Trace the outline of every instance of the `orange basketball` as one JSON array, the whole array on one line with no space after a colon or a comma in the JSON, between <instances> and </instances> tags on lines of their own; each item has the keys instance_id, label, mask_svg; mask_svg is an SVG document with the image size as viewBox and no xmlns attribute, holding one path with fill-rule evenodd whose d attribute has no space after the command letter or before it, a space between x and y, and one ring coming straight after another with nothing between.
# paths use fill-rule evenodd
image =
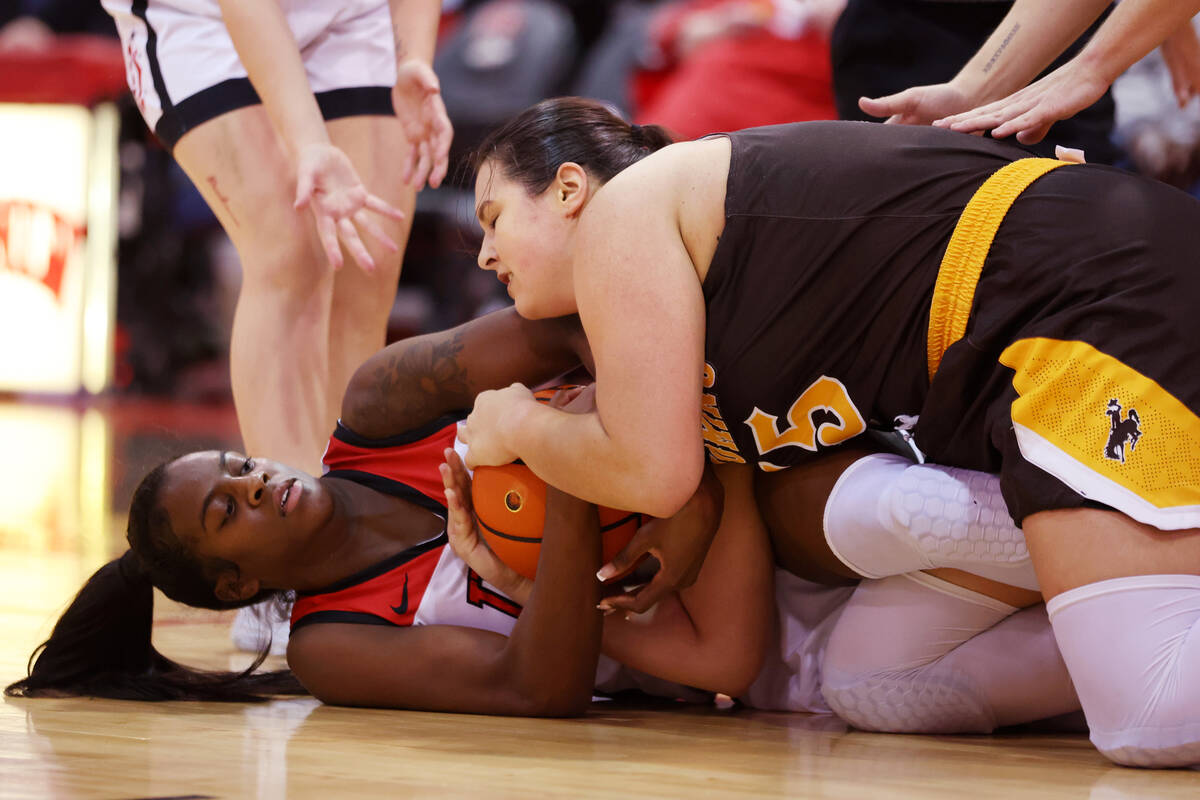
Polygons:
<instances>
[{"instance_id":1,"label":"orange basketball","mask_svg":"<svg viewBox=\"0 0 1200 800\"><path fill-rule=\"evenodd\" d=\"M547 485L523 464L513 463L496 467L479 467L475 469L472 482L473 503L482 536L499 558L520 574L531 579L535 576L545 518ZM642 514L602 507L598 510L601 529L603 563L607 563L628 543L642 523Z\"/></svg>"}]
</instances>

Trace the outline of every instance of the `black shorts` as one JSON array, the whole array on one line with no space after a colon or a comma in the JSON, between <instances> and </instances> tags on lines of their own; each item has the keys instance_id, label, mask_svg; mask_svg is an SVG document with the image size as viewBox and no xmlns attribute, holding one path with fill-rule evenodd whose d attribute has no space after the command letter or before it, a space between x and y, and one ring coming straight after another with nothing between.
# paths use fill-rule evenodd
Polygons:
<instances>
[{"instance_id":1,"label":"black shorts","mask_svg":"<svg viewBox=\"0 0 1200 800\"><path fill-rule=\"evenodd\" d=\"M1095 506L1115 509L1163 530L1200 528L1200 203L1178 190L1106 167L1088 165L1059 169L1040 178L1013 203L990 249L975 291L965 336L945 352L920 416L915 439L930 461L999 472L1005 500L1016 522L1041 510Z\"/></svg>"}]
</instances>

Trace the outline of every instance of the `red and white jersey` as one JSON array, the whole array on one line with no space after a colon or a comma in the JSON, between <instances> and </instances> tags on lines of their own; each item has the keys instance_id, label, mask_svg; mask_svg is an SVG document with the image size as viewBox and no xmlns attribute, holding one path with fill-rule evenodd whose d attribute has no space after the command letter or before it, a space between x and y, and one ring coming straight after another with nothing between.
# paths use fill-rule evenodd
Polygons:
<instances>
[{"instance_id":1,"label":"red and white jersey","mask_svg":"<svg viewBox=\"0 0 1200 800\"><path fill-rule=\"evenodd\" d=\"M437 536L317 592L297 593L291 619L292 631L305 625L324 622L402 626L413 625L452 625L488 630L508 636L522 608L488 584L452 551L444 531ZM409 433L383 439L365 439L339 423L324 454L325 475L354 481L423 506L444 518L446 512L439 469L444 449L455 445L458 418L445 417ZM696 699L696 691L637 673L602 655L597 670L596 689L607 693L633 688L664 696Z\"/></svg>"},{"instance_id":2,"label":"red and white jersey","mask_svg":"<svg viewBox=\"0 0 1200 800\"><path fill-rule=\"evenodd\" d=\"M443 624L480 628L505 634L509 633L521 607L488 586L453 553L444 531L437 536L315 593L298 593L292 616L292 629L317 622L340 622L401 625ZM446 512L438 466L443 460L443 450L454 445L457 419L446 417L412 432L384 439L365 439L339 423L323 457L326 476L351 480L424 507L444 518Z\"/></svg>"}]
</instances>

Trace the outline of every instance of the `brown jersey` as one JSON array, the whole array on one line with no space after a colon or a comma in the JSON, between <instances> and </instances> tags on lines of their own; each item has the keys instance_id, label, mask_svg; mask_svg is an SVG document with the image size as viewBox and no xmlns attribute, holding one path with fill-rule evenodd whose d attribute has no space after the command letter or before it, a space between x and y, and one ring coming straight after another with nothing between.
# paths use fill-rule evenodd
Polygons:
<instances>
[{"instance_id":1,"label":"brown jersey","mask_svg":"<svg viewBox=\"0 0 1200 800\"><path fill-rule=\"evenodd\" d=\"M1107 167L1088 165L1054 170L1035 180L1008 205L968 299L970 311L963 337L947 348L931 381L928 354L931 302L946 248L967 203L997 170L1030 154L1013 145L932 128L815 121L732 133L725 227L703 286L707 309L703 413L705 443L713 461L749 463L766 470L785 468L874 427L912 426L918 446L937 463L999 472L1008 508L1017 521L1040 510L1098 503L1162 528L1200 527L1200 354L1200 316L1191 309L1200 298L1200 203L1169 187Z\"/></svg>"},{"instance_id":2,"label":"brown jersey","mask_svg":"<svg viewBox=\"0 0 1200 800\"><path fill-rule=\"evenodd\" d=\"M1008 145L926 127L883 127L872 123L812 122L752 129L732 134L725 227L703 286L707 306L706 397L706 441L711 458L718 461L742 459L765 469L794 465L800 459L859 434L869 425L890 427L897 416L918 414L929 384L924 365L930 299L942 254L965 204L992 171L1028 153Z\"/></svg>"}]
</instances>

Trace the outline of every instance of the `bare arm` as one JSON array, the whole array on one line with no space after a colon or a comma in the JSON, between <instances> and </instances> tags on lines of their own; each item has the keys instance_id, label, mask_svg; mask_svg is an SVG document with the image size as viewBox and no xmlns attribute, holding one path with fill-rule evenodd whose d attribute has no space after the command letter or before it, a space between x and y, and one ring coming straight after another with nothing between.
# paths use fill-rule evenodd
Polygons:
<instances>
[{"instance_id":1,"label":"bare arm","mask_svg":"<svg viewBox=\"0 0 1200 800\"><path fill-rule=\"evenodd\" d=\"M295 155L307 145L330 143L323 119L310 88L298 48L279 0L220 0L222 17L242 63L276 129Z\"/></svg>"},{"instance_id":2,"label":"bare arm","mask_svg":"<svg viewBox=\"0 0 1200 800\"><path fill-rule=\"evenodd\" d=\"M288 661L299 680L319 699L332 704L512 715L561 716L583 713L591 699L600 644L601 616L595 608L600 592L594 574L600 559L599 525L594 508L551 489L547 497L546 524L535 583L531 596L509 637L482 630L438 625L400 628L339 624L317 624L299 630L289 644Z\"/></svg>"},{"instance_id":3,"label":"bare arm","mask_svg":"<svg viewBox=\"0 0 1200 800\"><path fill-rule=\"evenodd\" d=\"M440 84L432 68L441 10L441 0L389 0L397 63L397 78L393 93L393 104L411 148L403 179L418 188L427 181L431 187L439 187L447 172L449 151L453 132L440 95Z\"/></svg>"},{"instance_id":4,"label":"bare arm","mask_svg":"<svg viewBox=\"0 0 1200 800\"><path fill-rule=\"evenodd\" d=\"M441 0L389 0L389 7L391 15L395 41L397 60L401 61L407 58L415 58L428 65L432 65L441 11Z\"/></svg>"},{"instance_id":5,"label":"bare arm","mask_svg":"<svg viewBox=\"0 0 1200 800\"><path fill-rule=\"evenodd\" d=\"M706 526L708 514L720 515L720 524L697 579L690 587L666 595L646 613L631 617L619 610L604 617L603 653L634 669L681 684L736 696L744 691L758 674L774 616L771 555L764 526L757 513L750 487L751 474L745 467L718 466L715 491L704 483L679 517L661 522ZM447 530L456 552L486 581L520 604L527 603L534 583L503 564L480 538L471 509L469 479L456 458L442 468L445 483L459 487L453 502L448 503ZM727 491L729 499L721 513L722 495Z\"/></svg>"},{"instance_id":6,"label":"bare arm","mask_svg":"<svg viewBox=\"0 0 1200 800\"><path fill-rule=\"evenodd\" d=\"M1121 73L1189 21L1200 9L1200 2L1193 0L1123 0L1076 57L1043 78L1021 90L988 104L938 121L939 125L966 132L990 130L995 138L1015 134L1022 143L1033 143L1041 140L1054 122L1072 116L1098 99Z\"/></svg>"},{"instance_id":7,"label":"bare arm","mask_svg":"<svg viewBox=\"0 0 1200 800\"><path fill-rule=\"evenodd\" d=\"M479 392L520 381L534 385L551 379L587 361L587 345L576 317L534 321L524 320L510 307L481 317L449 330L414 337L391 344L365 361L352 377L343 400L341 416L346 425L365 437L382 438L414 429L449 412L470 408Z\"/></svg>"},{"instance_id":8,"label":"bare arm","mask_svg":"<svg viewBox=\"0 0 1200 800\"><path fill-rule=\"evenodd\" d=\"M596 361L597 411L589 414L569 414L537 404L520 386L478 397L463 438L469 443L468 465L499 464L520 457L539 477L567 492L599 504L669 518L693 495L704 465L700 418L705 312L700 282L680 232L678 192L675 177L659 168L670 165L657 155L618 174L593 197L580 221L575 248L574 285L579 313Z\"/></svg>"},{"instance_id":9,"label":"bare arm","mask_svg":"<svg viewBox=\"0 0 1200 800\"><path fill-rule=\"evenodd\" d=\"M640 671L681 684L737 696L753 682L761 667L775 616L772 559L766 532L755 506L750 468L739 465L722 465L715 468L724 488L724 510L719 527L695 584L662 601L645 614L628 618L618 613L605 618L603 651L618 661Z\"/></svg>"},{"instance_id":10,"label":"bare arm","mask_svg":"<svg viewBox=\"0 0 1200 800\"><path fill-rule=\"evenodd\" d=\"M1061 0L1052 4L1037 0L1017 0L1000 25L953 79L976 104L987 102L1005 96L1026 85L1078 39L1110 4L1110 0Z\"/></svg>"},{"instance_id":11,"label":"bare arm","mask_svg":"<svg viewBox=\"0 0 1200 800\"><path fill-rule=\"evenodd\" d=\"M929 124L938 119L967 110L1003 97L1025 86L1086 30L1109 4L1111 0L1065 0L1048 4L1039 0L1016 0L998 27L954 78L947 83L913 87L892 95L880 98L861 98L859 104L863 111L874 116L888 117L888 122L907 124Z\"/></svg>"}]
</instances>

